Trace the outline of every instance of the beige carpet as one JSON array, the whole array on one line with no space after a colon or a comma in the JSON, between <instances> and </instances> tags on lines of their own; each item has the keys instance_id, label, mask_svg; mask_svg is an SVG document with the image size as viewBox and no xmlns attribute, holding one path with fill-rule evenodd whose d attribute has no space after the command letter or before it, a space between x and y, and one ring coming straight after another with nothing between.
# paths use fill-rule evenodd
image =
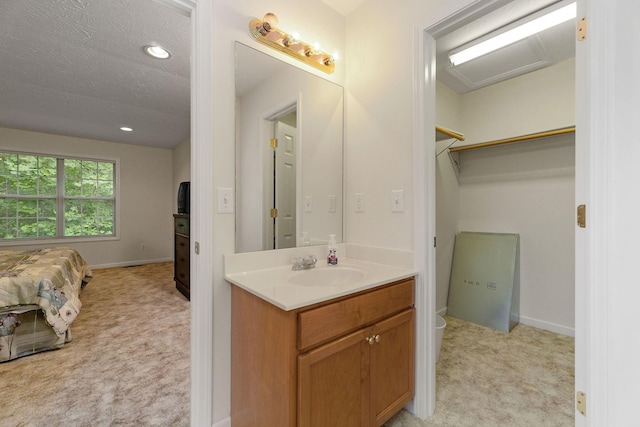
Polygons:
<instances>
[{"instance_id":1,"label":"beige carpet","mask_svg":"<svg viewBox=\"0 0 640 427\"><path fill-rule=\"evenodd\" d=\"M439 361L436 366L436 411L430 419L422 421L403 411L387 422L386 427L419 427L423 426L456 427L504 426L515 427L574 426L573 394L574 390L574 338L561 335L520 324L509 333L505 333L450 317L445 317L447 322Z\"/></svg>"},{"instance_id":2,"label":"beige carpet","mask_svg":"<svg viewBox=\"0 0 640 427\"><path fill-rule=\"evenodd\" d=\"M189 426L189 302L174 288L172 262L135 267L94 270L94 277L82 294L83 308L72 328L74 341L61 349L29 356L0 364L0 426ZM574 351L572 338L521 325L508 334L448 317L437 372L436 412L430 420L422 421L403 411L389 421L387 427L444 426L448 427L481 426L573 426Z\"/></svg>"},{"instance_id":3,"label":"beige carpet","mask_svg":"<svg viewBox=\"0 0 640 427\"><path fill-rule=\"evenodd\" d=\"M190 307L188 301L174 288L172 263L161 263L135 267L94 270L94 277L81 294L83 307L72 327L73 341L61 349L37 354L0 364L0 379L2 394L0 401L0 426L142 426L147 425L170 426L188 426L190 413L189 384Z\"/></svg>"}]
</instances>

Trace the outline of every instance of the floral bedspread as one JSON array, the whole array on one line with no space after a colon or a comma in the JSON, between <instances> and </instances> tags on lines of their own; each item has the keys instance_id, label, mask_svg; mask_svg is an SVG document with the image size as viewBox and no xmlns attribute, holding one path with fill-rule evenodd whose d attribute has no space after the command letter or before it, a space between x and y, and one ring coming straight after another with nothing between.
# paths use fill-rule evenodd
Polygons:
<instances>
[{"instance_id":1,"label":"floral bedspread","mask_svg":"<svg viewBox=\"0 0 640 427\"><path fill-rule=\"evenodd\" d=\"M81 289L91 277L91 272L87 263L74 249L62 247L40 249L32 251L0 251L0 310L7 307L36 304L42 309L46 320L58 336L63 336L78 314L82 305L79 296ZM9 333L11 328L0 324L0 337L3 331Z\"/></svg>"}]
</instances>

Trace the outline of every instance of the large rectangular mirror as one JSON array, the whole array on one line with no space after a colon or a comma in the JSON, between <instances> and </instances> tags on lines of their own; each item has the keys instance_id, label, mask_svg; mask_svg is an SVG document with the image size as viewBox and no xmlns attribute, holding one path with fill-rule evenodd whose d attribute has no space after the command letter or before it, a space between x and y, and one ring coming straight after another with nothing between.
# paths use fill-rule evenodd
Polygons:
<instances>
[{"instance_id":1,"label":"large rectangular mirror","mask_svg":"<svg viewBox=\"0 0 640 427\"><path fill-rule=\"evenodd\" d=\"M236 42L236 253L311 245L326 244L330 234L335 234L339 243L343 238L343 87L242 44Z\"/></svg>"}]
</instances>

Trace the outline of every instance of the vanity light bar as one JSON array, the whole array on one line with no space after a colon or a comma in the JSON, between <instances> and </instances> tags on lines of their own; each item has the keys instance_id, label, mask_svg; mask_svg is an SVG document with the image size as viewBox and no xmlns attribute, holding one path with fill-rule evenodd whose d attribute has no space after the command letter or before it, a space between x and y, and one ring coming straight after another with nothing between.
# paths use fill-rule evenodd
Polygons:
<instances>
[{"instance_id":1,"label":"vanity light bar","mask_svg":"<svg viewBox=\"0 0 640 427\"><path fill-rule=\"evenodd\" d=\"M249 24L250 33L255 37L257 41L288 55L324 72L330 74L334 72L335 68L335 57L324 52L307 43L304 42L278 28L278 20L275 14L271 13L267 13L262 20L255 18Z\"/></svg>"}]
</instances>

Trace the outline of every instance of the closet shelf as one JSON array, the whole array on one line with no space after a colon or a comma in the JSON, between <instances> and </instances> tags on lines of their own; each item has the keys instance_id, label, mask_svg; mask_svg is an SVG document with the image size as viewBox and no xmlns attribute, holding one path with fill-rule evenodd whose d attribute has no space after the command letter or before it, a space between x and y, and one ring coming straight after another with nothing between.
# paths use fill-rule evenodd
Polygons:
<instances>
[{"instance_id":1,"label":"closet shelf","mask_svg":"<svg viewBox=\"0 0 640 427\"><path fill-rule=\"evenodd\" d=\"M449 153L455 153L470 150L489 147L511 143L525 141L559 135L571 133L575 132L575 126L568 127L525 135L492 141L481 143L449 148Z\"/></svg>"},{"instance_id":2,"label":"closet shelf","mask_svg":"<svg viewBox=\"0 0 640 427\"><path fill-rule=\"evenodd\" d=\"M465 139L464 135L460 133L436 125L435 129L436 135L436 141L439 141L454 138L460 141L464 141Z\"/></svg>"}]
</instances>

